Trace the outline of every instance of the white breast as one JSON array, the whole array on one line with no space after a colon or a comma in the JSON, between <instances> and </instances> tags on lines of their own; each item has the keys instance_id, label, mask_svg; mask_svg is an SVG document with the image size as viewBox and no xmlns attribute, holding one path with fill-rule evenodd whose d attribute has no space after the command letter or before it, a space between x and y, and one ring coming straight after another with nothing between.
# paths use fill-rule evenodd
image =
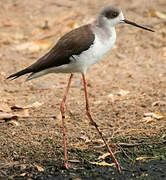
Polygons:
<instances>
[{"instance_id":1,"label":"white breast","mask_svg":"<svg viewBox=\"0 0 166 180\"><path fill-rule=\"evenodd\" d=\"M72 61L74 62L70 64L75 64L77 70L82 73L86 73L87 68L92 65L96 63L104 57L112 48L115 42L116 38L116 33L114 27L111 31L111 36L108 37L110 38L104 38L103 40L102 36L100 36L97 34L95 34L95 40L94 42L89 49L81 53L81 55L77 56L75 54L71 60Z\"/></svg>"}]
</instances>

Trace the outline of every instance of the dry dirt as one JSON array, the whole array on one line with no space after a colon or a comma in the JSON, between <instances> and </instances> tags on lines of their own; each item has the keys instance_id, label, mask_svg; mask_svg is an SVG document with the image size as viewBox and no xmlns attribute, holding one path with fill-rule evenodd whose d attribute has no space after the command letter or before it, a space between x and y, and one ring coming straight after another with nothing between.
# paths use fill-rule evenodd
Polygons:
<instances>
[{"instance_id":1,"label":"dry dirt","mask_svg":"<svg viewBox=\"0 0 166 180\"><path fill-rule=\"evenodd\" d=\"M0 8L0 98L0 113L17 113L17 117L13 119L8 118L0 120L0 179L75 179L165 179L166 157L165 149L166 135L166 38L166 4L165 0L141 0L137 1L131 0L126 1L120 0L113 1L87 0L42 0L26 0L22 1L16 0L0 0ZM117 41L110 53L97 64L90 68L87 73L88 91L91 110L96 121L119 161L125 168L137 170L132 172L126 170L120 176L115 168L111 167L91 164L91 162L99 163L103 161L111 163L109 156L99 160L99 156L107 153L94 128L90 124L85 112L84 92L80 80L81 76L77 73L74 77L67 101L66 123L67 131L67 142L71 171L63 170L63 147L59 106L62 99L69 74L52 74L27 82L24 77L12 81L6 80L7 76L31 64L41 56L64 34L74 28L95 21L99 9L106 5L114 5L122 8L126 19L148 26L156 31L155 33L146 31L127 25L120 25L116 28L117 32ZM32 105L36 102L41 103L36 107L11 110L11 107ZM147 158L152 161L143 163ZM149 115L144 113L155 113Z\"/></svg>"}]
</instances>

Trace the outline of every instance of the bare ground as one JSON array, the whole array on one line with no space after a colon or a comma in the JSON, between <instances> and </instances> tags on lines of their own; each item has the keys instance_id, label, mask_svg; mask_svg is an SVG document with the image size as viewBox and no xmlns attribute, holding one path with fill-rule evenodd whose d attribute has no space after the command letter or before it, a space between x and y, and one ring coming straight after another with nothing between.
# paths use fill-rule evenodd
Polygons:
<instances>
[{"instance_id":1,"label":"bare ground","mask_svg":"<svg viewBox=\"0 0 166 180\"><path fill-rule=\"evenodd\" d=\"M137 1L131 0L127 2L120 0L115 1L97 0L91 1L83 0L85 1L63 0L59 1L47 0L39 1L27 0L21 1L15 0L1 0L0 5L0 63L1 67L0 76L0 102L2 107L24 106L38 102L42 104L41 106L28 109L21 117L20 113L15 120L2 119L0 125L0 179L6 179L104 179L164 179L166 175L164 171L166 167L166 156L165 152L166 132L165 124L166 106L166 25L164 17L156 15L156 11L164 13L166 4L164 0L152 1L141 0ZM134 171L124 171L122 175L117 174L117 171L112 167L91 164L91 162L98 162L104 161L111 164L111 159L107 156L99 161L99 157L107 152L106 151L94 128L90 124L85 112L84 92L81 84L79 84L81 75L75 75L73 81L67 101L67 114L66 123L68 140L67 141L71 170L70 172L63 169L63 152L61 126L59 107L69 75L63 74L51 74L29 82L24 82L25 78L20 78L14 81L5 80L7 76L31 64L48 50L61 36L75 27L88 23L94 22L99 9L106 5L113 5L120 6L123 10L124 14L127 19L135 21L140 24L147 25L155 30L155 33L145 31L126 25L119 25L117 28L117 40L116 44L110 53L101 61L89 69L87 75L89 98L91 109L95 119L121 164L129 170L133 169ZM145 113L153 113L154 117L147 118ZM147 159L156 160L144 163L142 162ZM3 107L0 111L5 111ZM11 109L11 113L16 113ZM30 42L33 44L25 44Z\"/></svg>"}]
</instances>

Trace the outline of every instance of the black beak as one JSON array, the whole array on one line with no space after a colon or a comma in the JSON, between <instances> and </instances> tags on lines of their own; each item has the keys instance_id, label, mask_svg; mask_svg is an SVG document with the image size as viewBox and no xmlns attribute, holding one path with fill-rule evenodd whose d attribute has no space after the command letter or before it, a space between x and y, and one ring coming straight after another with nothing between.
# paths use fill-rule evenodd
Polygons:
<instances>
[{"instance_id":1,"label":"black beak","mask_svg":"<svg viewBox=\"0 0 166 180\"><path fill-rule=\"evenodd\" d=\"M155 32L155 31L143 26L141 26L135 23L125 19L122 21L126 23L137 27L140 28L153 32Z\"/></svg>"}]
</instances>

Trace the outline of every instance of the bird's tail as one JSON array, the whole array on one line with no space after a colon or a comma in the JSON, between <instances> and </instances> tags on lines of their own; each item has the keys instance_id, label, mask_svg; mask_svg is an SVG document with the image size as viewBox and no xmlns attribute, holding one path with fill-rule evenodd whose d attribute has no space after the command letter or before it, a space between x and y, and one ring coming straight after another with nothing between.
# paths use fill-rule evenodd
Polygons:
<instances>
[{"instance_id":1,"label":"bird's tail","mask_svg":"<svg viewBox=\"0 0 166 180\"><path fill-rule=\"evenodd\" d=\"M7 78L7 79L11 79L12 77L12 80L17 78L28 73L29 73L33 72L29 69L27 68L25 69L24 69L16 73L12 74L8 77Z\"/></svg>"}]
</instances>

